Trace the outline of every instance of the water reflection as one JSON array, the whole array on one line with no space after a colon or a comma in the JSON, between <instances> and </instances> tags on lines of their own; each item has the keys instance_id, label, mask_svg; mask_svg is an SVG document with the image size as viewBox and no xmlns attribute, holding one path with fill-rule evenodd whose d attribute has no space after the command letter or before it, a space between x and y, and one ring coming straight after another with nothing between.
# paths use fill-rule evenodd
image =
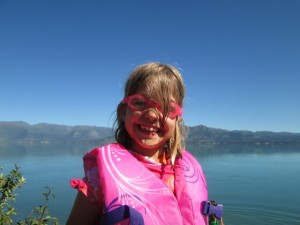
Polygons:
<instances>
[{"instance_id":1,"label":"water reflection","mask_svg":"<svg viewBox=\"0 0 300 225\"><path fill-rule=\"evenodd\" d=\"M100 144L96 143L53 143L55 144L49 143L42 144L40 143L0 143L0 157L15 157L38 156L49 156L53 155L57 156L62 155L82 155L88 151L89 150Z\"/></svg>"},{"instance_id":2,"label":"water reflection","mask_svg":"<svg viewBox=\"0 0 300 225\"><path fill-rule=\"evenodd\" d=\"M20 157L31 156L72 155L83 155L88 151L98 146L102 146L102 143L84 143L80 142L76 143L75 142L67 143L34 143L20 143L0 142L0 157ZM192 146L187 146L187 150L197 156L204 157L208 157L217 155L232 154L264 154L283 153L287 153L300 152L300 145L292 145L294 144L286 145L245 145L238 144L234 145L204 145L196 148Z\"/></svg>"},{"instance_id":3,"label":"water reflection","mask_svg":"<svg viewBox=\"0 0 300 225\"><path fill-rule=\"evenodd\" d=\"M239 144L231 144L233 145L227 144L229 145L204 145L196 149L194 148L187 148L190 152L197 156L204 157L208 157L217 155L236 154L264 154L285 153L293 153L300 152L300 145L296 145L292 144L288 145L269 145Z\"/></svg>"}]
</instances>

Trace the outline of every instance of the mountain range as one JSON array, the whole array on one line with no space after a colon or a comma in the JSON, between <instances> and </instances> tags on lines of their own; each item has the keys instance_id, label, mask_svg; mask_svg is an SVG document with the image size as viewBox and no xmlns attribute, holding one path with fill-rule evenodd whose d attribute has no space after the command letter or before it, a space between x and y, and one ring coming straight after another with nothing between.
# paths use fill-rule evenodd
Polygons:
<instances>
[{"instance_id":1,"label":"mountain range","mask_svg":"<svg viewBox=\"0 0 300 225\"><path fill-rule=\"evenodd\" d=\"M0 142L37 142L44 143L67 142L95 142L103 144L115 141L114 140L114 132L113 128L92 126L72 126L52 124L42 123L31 125L23 121L5 122L0 122ZM223 144L284 144L288 143L293 144L300 144L300 133L281 132L259 131L255 132L249 131L236 131L238 130L231 131L222 129L212 128L202 125L196 126L186 126L186 134L187 132L186 144L195 147L200 145Z\"/></svg>"}]
</instances>

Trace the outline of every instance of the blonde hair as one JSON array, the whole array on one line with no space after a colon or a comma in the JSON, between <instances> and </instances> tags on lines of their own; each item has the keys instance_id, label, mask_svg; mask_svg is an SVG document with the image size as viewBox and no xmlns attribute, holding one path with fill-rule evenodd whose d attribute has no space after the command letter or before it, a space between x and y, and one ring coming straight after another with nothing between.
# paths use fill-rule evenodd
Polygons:
<instances>
[{"instance_id":1,"label":"blonde hair","mask_svg":"<svg viewBox=\"0 0 300 225\"><path fill-rule=\"evenodd\" d=\"M126 97L136 93L142 90L145 96L158 102L163 106L163 121L166 121L166 115L171 97L173 97L179 106L182 107L185 93L185 90L182 77L179 71L174 66L158 63L149 63L138 66L126 80L124 97ZM174 135L170 139L167 144L168 150L170 151L171 161L174 166L176 156L181 156L184 146L184 126L181 118L177 118L176 122ZM120 102L117 108L117 117L115 123L117 126L115 133L115 137L116 141L125 147L130 149L131 139L126 130L124 120L123 120L125 113L125 103Z\"/></svg>"}]
</instances>

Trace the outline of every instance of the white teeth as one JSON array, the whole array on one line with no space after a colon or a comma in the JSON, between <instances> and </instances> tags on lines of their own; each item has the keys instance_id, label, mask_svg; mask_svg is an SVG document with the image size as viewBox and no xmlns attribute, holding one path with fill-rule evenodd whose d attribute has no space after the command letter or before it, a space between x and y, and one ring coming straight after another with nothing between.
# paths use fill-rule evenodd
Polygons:
<instances>
[{"instance_id":1,"label":"white teeth","mask_svg":"<svg viewBox=\"0 0 300 225\"><path fill-rule=\"evenodd\" d=\"M141 125L140 124L140 128L143 130L151 132L156 132L159 130L153 127L149 127Z\"/></svg>"}]
</instances>

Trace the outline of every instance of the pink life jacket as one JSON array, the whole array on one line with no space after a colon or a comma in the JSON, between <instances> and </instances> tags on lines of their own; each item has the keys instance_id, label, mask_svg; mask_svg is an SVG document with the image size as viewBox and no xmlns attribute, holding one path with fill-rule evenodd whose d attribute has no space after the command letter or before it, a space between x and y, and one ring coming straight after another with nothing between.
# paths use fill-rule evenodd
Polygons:
<instances>
[{"instance_id":1,"label":"pink life jacket","mask_svg":"<svg viewBox=\"0 0 300 225\"><path fill-rule=\"evenodd\" d=\"M127 205L135 209L142 214L144 221L146 225L208 225L207 216L202 215L202 202L208 199L206 180L201 167L195 158L188 152L184 151L182 158L178 157L175 162L174 170L175 172L175 195L165 183L150 171L120 144L112 144L92 150L84 156L84 166L87 177L91 173L98 172L100 185L103 194L104 206L104 213L113 210L121 205Z\"/></svg>"}]
</instances>

